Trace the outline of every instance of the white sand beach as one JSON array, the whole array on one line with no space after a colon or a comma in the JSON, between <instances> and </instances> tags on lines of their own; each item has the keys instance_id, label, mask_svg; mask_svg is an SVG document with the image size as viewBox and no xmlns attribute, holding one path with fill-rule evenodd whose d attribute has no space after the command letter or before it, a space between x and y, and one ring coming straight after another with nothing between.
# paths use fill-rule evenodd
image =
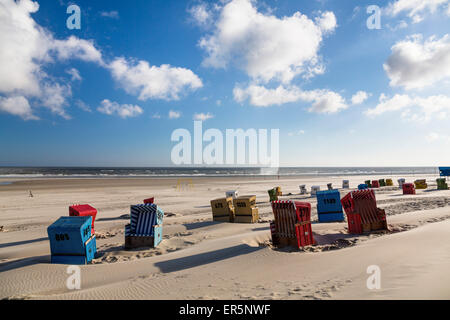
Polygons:
<instances>
[{"instance_id":1,"label":"white sand beach","mask_svg":"<svg viewBox=\"0 0 450 320\"><path fill-rule=\"evenodd\" d=\"M409 182L425 177L429 185L427 190L418 190L416 195L403 195L396 183L398 176L309 177L283 177L279 180L265 177L192 178L193 187L176 190L177 178L101 179L0 179L0 260L0 299L349 299L450 299L450 191L436 191L436 176L403 176ZM377 206L386 210L389 232L358 236L347 234L347 223L317 223L316 198L299 194L299 184L319 185L323 191L329 182L340 189L342 198L349 190L341 190L342 179L349 179L351 190L366 179L393 178L396 187L384 187L376 190ZM76 203L88 203L99 210L95 224L98 252L93 264L81 266L81 290L70 290L65 286L68 276L65 265L50 264L50 251L46 228L60 217L68 215L68 206ZM284 195L280 198L310 202L312 206L312 227L317 244L302 250L273 248L270 243L269 221L273 219L267 189L280 185ZM124 226L128 223L130 205L139 203L153 195L156 203L165 211L162 243L155 249L124 250ZM237 189L241 195L255 193L261 219L255 224L237 224L213 222L209 200L220 197L229 189ZM367 289L367 267L377 265L381 271L381 289ZM28 196L31 189L33 197Z\"/></svg>"}]
</instances>

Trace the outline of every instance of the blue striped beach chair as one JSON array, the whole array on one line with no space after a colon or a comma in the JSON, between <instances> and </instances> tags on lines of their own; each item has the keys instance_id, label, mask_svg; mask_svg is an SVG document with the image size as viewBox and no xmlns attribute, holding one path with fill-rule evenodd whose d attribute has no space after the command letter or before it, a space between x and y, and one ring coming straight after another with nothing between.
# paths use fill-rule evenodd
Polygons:
<instances>
[{"instance_id":1,"label":"blue striped beach chair","mask_svg":"<svg viewBox=\"0 0 450 320\"><path fill-rule=\"evenodd\" d=\"M148 247L156 247L162 240L162 226L164 214L163 210L155 204L141 204L137 205L132 205L130 209L130 224L125 226L125 248Z\"/></svg>"}]
</instances>

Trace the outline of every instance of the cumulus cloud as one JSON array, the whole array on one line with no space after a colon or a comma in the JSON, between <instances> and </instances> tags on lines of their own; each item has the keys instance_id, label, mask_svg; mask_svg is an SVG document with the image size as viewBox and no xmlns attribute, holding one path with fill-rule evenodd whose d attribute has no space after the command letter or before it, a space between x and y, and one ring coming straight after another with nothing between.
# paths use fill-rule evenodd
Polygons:
<instances>
[{"instance_id":1,"label":"cumulus cloud","mask_svg":"<svg viewBox=\"0 0 450 320\"><path fill-rule=\"evenodd\" d=\"M82 79L82 78L79 72L76 68L71 68L67 70L66 69L66 73L70 75L72 81L81 81Z\"/></svg>"},{"instance_id":2,"label":"cumulus cloud","mask_svg":"<svg viewBox=\"0 0 450 320\"><path fill-rule=\"evenodd\" d=\"M216 68L225 68L232 62L242 69L255 81L268 82L272 79L288 83L296 76L301 74L306 77L325 72L321 64L318 52L324 33L330 33L336 26L336 20L332 12L324 12L315 22L299 12L291 16L279 18L275 16L259 12L255 6L255 1L247 0L232 0L223 6L211 34L204 37L199 41L199 46L206 51L207 55L203 62L205 66Z\"/></svg>"},{"instance_id":3,"label":"cumulus cloud","mask_svg":"<svg viewBox=\"0 0 450 320\"><path fill-rule=\"evenodd\" d=\"M2 46L0 53L0 93L3 103L22 97L28 102L17 105L18 111L14 112L10 107L4 107L2 111L26 117L24 111L27 104L32 110L37 107L46 107L56 114L65 118L71 118L64 109L69 105L68 100L72 96L71 86L46 73L48 65L71 59L75 59L96 64L109 70L116 81L123 86L126 91L138 95L141 100L156 98L169 100L178 99L182 91L189 89L194 90L202 86L202 82L191 70L163 65L159 67L151 66L144 60L135 65L123 58L115 58L111 64L104 61L101 53L92 40L84 40L72 35L66 39L55 39L52 33L37 24L31 15L39 10L39 4L30 0L0 0L0 42ZM77 69L66 70L72 81L82 79ZM115 15L109 11L110 17Z\"/></svg>"},{"instance_id":4,"label":"cumulus cloud","mask_svg":"<svg viewBox=\"0 0 450 320\"><path fill-rule=\"evenodd\" d=\"M189 8L188 11L194 23L200 26L204 26L210 24L212 19L212 15L208 9L207 4L205 3L200 3L196 5Z\"/></svg>"},{"instance_id":5,"label":"cumulus cloud","mask_svg":"<svg viewBox=\"0 0 450 320\"><path fill-rule=\"evenodd\" d=\"M0 97L0 111L14 115L18 116L25 120L38 120L39 118L34 115L28 101L24 96L20 96L7 97L9 98Z\"/></svg>"},{"instance_id":6,"label":"cumulus cloud","mask_svg":"<svg viewBox=\"0 0 450 320\"><path fill-rule=\"evenodd\" d=\"M367 92L363 91L358 91L357 93L352 96L351 101L353 105L356 105L361 104L368 99L369 95Z\"/></svg>"},{"instance_id":7,"label":"cumulus cloud","mask_svg":"<svg viewBox=\"0 0 450 320\"><path fill-rule=\"evenodd\" d=\"M169 113L169 119L177 119L181 117L181 112L177 111L170 110Z\"/></svg>"},{"instance_id":8,"label":"cumulus cloud","mask_svg":"<svg viewBox=\"0 0 450 320\"><path fill-rule=\"evenodd\" d=\"M199 77L190 70L185 68L173 67L169 65L154 66L150 66L148 62L142 60L136 63L128 61L124 58L116 58L109 66L114 79L121 84L128 93L138 95L138 99L144 101L148 99L179 100L181 92L188 90L194 90L202 87L203 85Z\"/></svg>"},{"instance_id":9,"label":"cumulus cloud","mask_svg":"<svg viewBox=\"0 0 450 320\"><path fill-rule=\"evenodd\" d=\"M106 99L101 102L101 106L97 108L98 111L105 114L110 115L117 115L122 118L125 119L125 118L134 117L138 116L143 113L143 112L142 108L137 105L124 104L120 104L116 102L113 102L107 99Z\"/></svg>"},{"instance_id":10,"label":"cumulus cloud","mask_svg":"<svg viewBox=\"0 0 450 320\"><path fill-rule=\"evenodd\" d=\"M94 45L93 40L88 40L80 39L74 36L70 36L68 39L62 40L53 40L49 49L55 52L59 60L78 59L87 62L95 62L101 65L104 64L101 53Z\"/></svg>"},{"instance_id":11,"label":"cumulus cloud","mask_svg":"<svg viewBox=\"0 0 450 320\"><path fill-rule=\"evenodd\" d=\"M194 113L193 119L196 120L201 121L205 121L214 117L214 115L210 113L196 113L195 115Z\"/></svg>"},{"instance_id":12,"label":"cumulus cloud","mask_svg":"<svg viewBox=\"0 0 450 320\"><path fill-rule=\"evenodd\" d=\"M71 87L67 85L63 85L56 83L46 83L41 86L42 96L40 100L42 104L48 108L54 113L66 119L72 118L66 114L65 107L67 104L67 98L72 96Z\"/></svg>"},{"instance_id":13,"label":"cumulus cloud","mask_svg":"<svg viewBox=\"0 0 450 320\"><path fill-rule=\"evenodd\" d=\"M17 111L12 110L13 106L2 108L12 114L18 115L25 119L37 119L31 112L33 105L45 107L64 118L69 119L64 109L67 104L67 100L71 95L71 89L69 85L59 83L44 71L44 67L59 60L76 59L101 63L101 53L96 49L91 41L82 40L72 36L65 40L56 40L51 33L41 27L32 19L31 14L37 12L39 8L38 4L29 0L23 0L16 2L12 0L1 0L2 9L0 13L0 42L2 46L0 53L0 92L3 103L18 100ZM76 76L72 69L72 78Z\"/></svg>"},{"instance_id":14,"label":"cumulus cloud","mask_svg":"<svg viewBox=\"0 0 450 320\"><path fill-rule=\"evenodd\" d=\"M348 108L344 98L338 93L328 90L316 90L304 91L295 86L285 87L281 85L273 89L269 89L263 86L251 85L246 88L235 87L233 92L234 98L237 102L242 102L249 100L251 105L259 107L266 107L274 105L278 105L300 101L312 103L308 110L309 112L320 113L335 113L344 110Z\"/></svg>"},{"instance_id":15,"label":"cumulus cloud","mask_svg":"<svg viewBox=\"0 0 450 320\"><path fill-rule=\"evenodd\" d=\"M411 89L418 89L432 85L442 80L450 77L450 36L447 34L439 39L433 36L424 41L422 35L416 35L409 37L405 40L397 42L391 49L392 53L384 65L384 68L390 80L390 86L401 86L408 90Z\"/></svg>"},{"instance_id":16,"label":"cumulus cloud","mask_svg":"<svg viewBox=\"0 0 450 320\"><path fill-rule=\"evenodd\" d=\"M450 97L445 95L438 95L423 97L412 96L405 94L397 94L390 98L383 94L379 97L379 103L375 108L367 110L366 113L369 116L377 116L387 112L402 111L401 117L407 120L418 121L428 121L433 118L442 119L447 119L450 114Z\"/></svg>"},{"instance_id":17,"label":"cumulus cloud","mask_svg":"<svg viewBox=\"0 0 450 320\"><path fill-rule=\"evenodd\" d=\"M266 107L274 105L279 105L287 103L295 102L299 100L303 97L303 93L298 87L292 86L287 88L281 85L273 89L269 89L263 86L255 85L251 85L246 88L235 87L233 91L234 98L236 101L241 103L248 99L250 104L254 106L261 107Z\"/></svg>"},{"instance_id":18,"label":"cumulus cloud","mask_svg":"<svg viewBox=\"0 0 450 320\"><path fill-rule=\"evenodd\" d=\"M326 32L330 32L334 31L337 26L337 21L335 16L333 12L323 12L321 16L316 18L315 20L317 24L318 25L319 25L321 30Z\"/></svg>"},{"instance_id":19,"label":"cumulus cloud","mask_svg":"<svg viewBox=\"0 0 450 320\"><path fill-rule=\"evenodd\" d=\"M397 0L392 2L387 6L385 10L389 15L394 16L404 13L414 22L412 23L417 23L423 20L426 14L431 13L435 13L439 9L443 9L444 5L449 3L449 0Z\"/></svg>"}]
</instances>

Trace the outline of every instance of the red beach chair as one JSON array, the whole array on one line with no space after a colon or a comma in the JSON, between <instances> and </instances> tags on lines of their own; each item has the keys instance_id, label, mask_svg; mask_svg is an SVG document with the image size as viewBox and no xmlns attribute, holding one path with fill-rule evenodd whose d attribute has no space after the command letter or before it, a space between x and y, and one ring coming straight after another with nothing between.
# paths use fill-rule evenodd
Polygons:
<instances>
[{"instance_id":1,"label":"red beach chair","mask_svg":"<svg viewBox=\"0 0 450 320\"><path fill-rule=\"evenodd\" d=\"M69 207L69 216L91 216L92 218L92 229L91 234L95 234L94 226L94 222L97 214L97 210L91 206L87 204L83 205L73 205Z\"/></svg>"},{"instance_id":2,"label":"red beach chair","mask_svg":"<svg viewBox=\"0 0 450 320\"><path fill-rule=\"evenodd\" d=\"M404 183L402 186L403 194L405 195L410 194L414 195L416 194L415 187L413 183Z\"/></svg>"},{"instance_id":3,"label":"red beach chair","mask_svg":"<svg viewBox=\"0 0 450 320\"><path fill-rule=\"evenodd\" d=\"M284 246L288 245L295 246L299 248L314 244L314 242L311 225L311 205L307 203L288 201L274 201L271 203L275 219L271 227L272 237L274 245Z\"/></svg>"},{"instance_id":4,"label":"red beach chair","mask_svg":"<svg viewBox=\"0 0 450 320\"><path fill-rule=\"evenodd\" d=\"M377 208L375 194L373 190L361 190L348 193L341 201L345 212L347 216L349 233L360 234L364 232L387 229L386 215L384 210Z\"/></svg>"},{"instance_id":5,"label":"red beach chair","mask_svg":"<svg viewBox=\"0 0 450 320\"><path fill-rule=\"evenodd\" d=\"M153 204L154 202L154 197L150 197L152 198L144 199L143 203L144 201L144 204Z\"/></svg>"}]
</instances>

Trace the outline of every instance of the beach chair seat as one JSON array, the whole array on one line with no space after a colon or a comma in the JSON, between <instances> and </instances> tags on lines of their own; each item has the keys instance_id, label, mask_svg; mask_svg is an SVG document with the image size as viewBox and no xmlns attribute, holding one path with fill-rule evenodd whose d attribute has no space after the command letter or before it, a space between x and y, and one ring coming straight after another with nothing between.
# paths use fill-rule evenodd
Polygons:
<instances>
[{"instance_id":1,"label":"beach chair seat","mask_svg":"<svg viewBox=\"0 0 450 320\"><path fill-rule=\"evenodd\" d=\"M231 197L226 197L228 198L223 198L215 199L210 201L212 210L213 217L213 221L224 222L234 222L235 216L235 210L233 206L233 198Z\"/></svg>"},{"instance_id":2,"label":"beach chair seat","mask_svg":"<svg viewBox=\"0 0 450 320\"><path fill-rule=\"evenodd\" d=\"M367 180L364 182L368 187L369 188L373 187L372 186L371 180Z\"/></svg>"},{"instance_id":3,"label":"beach chair seat","mask_svg":"<svg viewBox=\"0 0 450 320\"><path fill-rule=\"evenodd\" d=\"M307 192L306 185L301 185L299 186L300 192L300 194L303 195L303 194L307 194Z\"/></svg>"},{"instance_id":4,"label":"beach chair seat","mask_svg":"<svg viewBox=\"0 0 450 320\"><path fill-rule=\"evenodd\" d=\"M246 196L241 196L233 200L233 204L235 209L235 216L234 223L256 223L259 219L259 211L256 205L256 195L248 195Z\"/></svg>"},{"instance_id":5,"label":"beach chair seat","mask_svg":"<svg viewBox=\"0 0 450 320\"><path fill-rule=\"evenodd\" d=\"M230 198L235 199L240 195L238 195L238 191L236 190L229 190L231 191L226 191L226 198L232 197Z\"/></svg>"},{"instance_id":6,"label":"beach chair seat","mask_svg":"<svg viewBox=\"0 0 450 320\"><path fill-rule=\"evenodd\" d=\"M449 188L448 189L448 184L446 183L446 179L444 178L438 178L437 180L436 178L437 186L438 190L448 190Z\"/></svg>"},{"instance_id":7,"label":"beach chair seat","mask_svg":"<svg viewBox=\"0 0 450 320\"><path fill-rule=\"evenodd\" d=\"M415 187L414 184L410 183L404 183L402 186L403 194L406 195L415 195L416 193Z\"/></svg>"},{"instance_id":8,"label":"beach chair seat","mask_svg":"<svg viewBox=\"0 0 450 320\"><path fill-rule=\"evenodd\" d=\"M417 179L414 183L416 189L427 189L428 186L426 182L426 179L419 179L418 181Z\"/></svg>"},{"instance_id":9,"label":"beach chair seat","mask_svg":"<svg viewBox=\"0 0 450 320\"><path fill-rule=\"evenodd\" d=\"M403 188L403 184L407 182L406 181L404 178L399 178L398 180L399 188L401 189Z\"/></svg>"},{"instance_id":10,"label":"beach chair seat","mask_svg":"<svg viewBox=\"0 0 450 320\"><path fill-rule=\"evenodd\" d=\"M385 187L386 186L386 182L385 179L379 179L378 182L379 182L379 186L381 187Z\"/></svg>"},{"instance_id":11,"label":"beach chair seat","mask_svg":"<svg viewBox=\"0 0 450 320\"><path fill-rule=\"evenodd\" d=\"M269 198L270 198L270 202L275 201L279 200L278 199L278 197L277 192L275 188L268 190Z\"/></svg>"},{"instance_id":12,"label":"beach chair seat","mask_svg":"<svg viewBox=\"0 0 450 320\"><path fill-rule=\"evenodd\" d=\"M275 190L275 192L277 197L282 196L282 193L281 188L282 187L278 186L274 188Z\"/></svg>"},{"instance_id":13,"label":"beach chair seat","mask_svg":"<svg viewBox=\"0 0 450 320\"><path fill-rule=\"evenodd\" d=\"M50 244L51 256L51 263L68 264L86 264L91 262L94 258L97 251L96 244L96 237L91 233L92 229L92 216L73 216L71 217L61 217L51 225L47 229L48 236Z\"/></svg>"},{"instance_id":14,"label":"beach chair seat","mask_svg":"<svg viewBox=\"0 0 450 320\"><path fill-rule=\"evenodd\" d=\"M130 210L130 221L131 229L132 233L146 234L150 236L153 231L153 225L162 225L163 222L164 212L162 209L155 204L139 204L137 205L131 205Z\"/></svg>"},{"instance_id":15,"label":"beach chair seat","mask_svg":"<svg viewBox=\"0 0 450 320\"><path fill-rule=\"evenodd\" d=\"M445 176L446 177L450 176L450 167L439 167L440 176L443 177Z\"/></svg>"},{"instance_id":16,"label":"beach chair seat","mask_svg":"<svg viewBox=\"0 0 450 320\"><path fill-rule=\"evenodd\" d=\"M366 184L359 184L358 186L358 190L364 190L368 189L368 185Z\"/></svg>"},{"instance_id":17,"label":"beach chair seat","mask_svg":"<svg viewBox=\"0 0 450 320\"><path fill-rule=\"evenodd\" d=\"M317 209L319 222L340 222L345 220L343 213L341 201L340 194L338 190L328 190L324 191L320 191L316 193L317 201Z\"/></svg>"},{"instance_id":18,"label":"beach chair seat","mask_svg":"<svg viewBox=\"0 0 450 320\"><path fill-rule=\"evenodd\" d=\"M388 230L385 211L381 209L377 208L374 190L368 189L348 193L341 201L342 205L347 216L348 226L349 233L358 234L365 232L380 230Z\"/></svg>"},{"instance_id":19,"label":"beach chair seat","mask_svg":"<svg viewBox=\"0 0 450 320\"><path fill-rule=\"evenodd\" d=\"M315 196L318 191L320 191L320 186L316 186L318 185L314 186L311 186L311 196Z\"/></svg>"},{"instance_id":20,"label":"beach chair seat","mask_svg":"<svg viewBox=\"0 0 450 320\"><path fill-rule=\"evenodd\" d=\"M349 180L343 180L342 184L342 188L344 189L348 189L350 187L349 182Z\"/></svg>"},{"instance_id":21,"label":"beach chair seat","mask_svg":"<svg viewBox=\"0 0 450 320\"><path fill-rule=\"evenodd\" d=\"M393 180L391 179L386 179L386 186L393 186L394 184L393 185Z\"/></svg>"},{"instance_id":22,"label":"beach chair seat","mask_svg":"<svg viewBox=\"0 0 450 320\"><path fill-rule=\"evenodd\" d=\"M311 205L308 203L288 200L290 201L275 201L271 203L274 216L275 219L271 225L272 240L274 245L283 246L294 246L299 248L314 244L314 242L311 225Z\"/></svg>"},{"instance_id":23,"label":"beach chair seat","mask_svg":"<svg viewBox=\"0 0 450 320\"><path fill-rule=\"evenodd\" d=\"M371 188L379 188L380 186L380 184L378 180L373 180L371 183Z\"/></svg>"}]
</instances>

